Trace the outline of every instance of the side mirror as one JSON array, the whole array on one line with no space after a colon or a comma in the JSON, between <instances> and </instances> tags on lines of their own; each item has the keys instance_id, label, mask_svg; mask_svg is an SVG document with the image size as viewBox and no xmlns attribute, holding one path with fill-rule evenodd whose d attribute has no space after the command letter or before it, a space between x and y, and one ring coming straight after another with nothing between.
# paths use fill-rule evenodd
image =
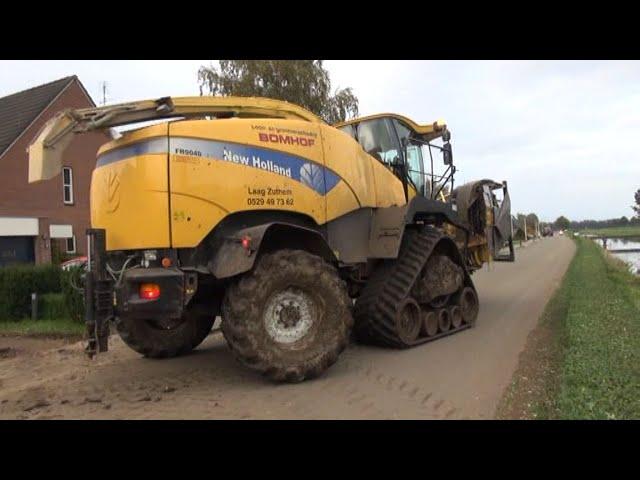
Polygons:
<instances>
[{"instance_id":1,"label":"side mirror","mask_svg":"<svg viewBox=\"0 0 640 480\"><path fill-rule=\"evenodd\" d=\"M443 146L443 156L444 164L447 165L452 165L453 161L452 149L450 143L446 142Z\"/></svg>"}]
</instances>

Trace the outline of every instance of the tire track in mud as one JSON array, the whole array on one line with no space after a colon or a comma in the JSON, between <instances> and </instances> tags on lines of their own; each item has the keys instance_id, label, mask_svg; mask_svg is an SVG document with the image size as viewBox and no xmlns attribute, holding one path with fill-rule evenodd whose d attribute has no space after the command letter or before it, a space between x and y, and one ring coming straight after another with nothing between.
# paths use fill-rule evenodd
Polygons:
<instances>
[{"instance_id":1,"label":"tire track in mud","mask_svg":"<svg viewBox=\"0 0 640 480\"><path fill-rule=\"evenodd\" d=\"M188 362L200 364L187 368L175 364L186 359L155 361L129 355L125 347L116 340L110 353L113 357L92 366L85 361L79 348L71 355L73 370L62 373L53 370L51 377L23 383L21 387L12 389L0 404L0 418L15 418L441 418L440 405L434 405L432 392L426 393L408 379L387 375L376 369L374 364L357 360L358 347L351 348L337 375L327 374L313 382L291 385L274 384L245 370L233 360L217 365L194 358ZM214 350L222 350L222 338L207 339L207 343L214 343ZM33 364L39 359L32 359L29 366L46 374L46 367ZM56 359L54 351L38 360ZM195 354L189 357L205 356Z\"/></svg>"}]
</instances>

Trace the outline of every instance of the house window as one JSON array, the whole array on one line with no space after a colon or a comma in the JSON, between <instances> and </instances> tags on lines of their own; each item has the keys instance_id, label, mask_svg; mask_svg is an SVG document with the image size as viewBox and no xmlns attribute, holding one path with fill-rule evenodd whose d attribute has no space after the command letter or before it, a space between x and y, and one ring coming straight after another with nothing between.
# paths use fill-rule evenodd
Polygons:
<instances>
[{"instance_id":1,"label":"house window","mask_svg":"<svg viewBox=\"0 0 640 480\"><path fill-rule=\"evenodd\" d=\"M71 254L76 253L76 242L75 235L66 239L66 253Z\"/></svg>"},{"instance_id":2,"label":"house window","mask_svg":"<svg viewBox=\"0 0 640 480\"><path fill-rule=\"evenodd\" d=\"M73 173L71 167L63 167L63 200L65 204L74 204L73 189Z\"/></svg>"}]
</instances>

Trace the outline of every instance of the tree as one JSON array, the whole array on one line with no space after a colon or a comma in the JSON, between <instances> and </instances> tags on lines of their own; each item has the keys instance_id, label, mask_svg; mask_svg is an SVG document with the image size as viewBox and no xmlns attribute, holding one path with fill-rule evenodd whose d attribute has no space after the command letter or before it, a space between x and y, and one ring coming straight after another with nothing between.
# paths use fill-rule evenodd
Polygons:
<instances>
[{"instance_id":1,"label":"tree","mask_svg":"<svg viewBox=\"0 0 640 480\"><path fill-rule=\"evenodd\" d=\"M201 96L205 91L210 95L233 96L257 96L284 100L304 107L322 118L328 123L332 124L358 115L358 100L351 88L337 89L331 95L331 84L328 71L323 68L321 60L219 60L219 70L212 65L208 67L202 66L197 73Z\"/></svg>"},{"instance_id":2,"label":"tree","mask_svg":"<svg viewBox=\"0 0 640 480\"><path fill-rule=\"evenodd\" d=\"M636 205L632 207L635 212L637 217L640 218L640 189L638 189L635 193L635 201Z\"/></svg>"},{"instance_id":3,"label":"tree","mask_svg":"<svg viewBox=\"0 0 640 480\"><path fill-rule=\"evenodd\" d=\"M518 212L515 217L512 214L512 224L514 232L514 239L521 240L525 240L526 236L525 230L526 216Z\"/></svg>"},{"instance_id":4,"label":"tree","mask_svg":"<svg viewBox=\"0 0 640 480\"><path fill-rule=\"evenodd\" d=\"M565 217L561 216L556 219L554 223L555 227L559 229L564 230L568 229L570 225L570 221Z\"/></svg>"},{"instance_id":5,"label":"tree","mask_svg":"<svg viewBox=\"0 0 640 480\"><path fill-rule=\"evenodd\" d=\"M539 223L539 219L535 213L531 213L526 215L527 235L529 237L536 236L538 233Z\"/></svg>"}]
</instances>

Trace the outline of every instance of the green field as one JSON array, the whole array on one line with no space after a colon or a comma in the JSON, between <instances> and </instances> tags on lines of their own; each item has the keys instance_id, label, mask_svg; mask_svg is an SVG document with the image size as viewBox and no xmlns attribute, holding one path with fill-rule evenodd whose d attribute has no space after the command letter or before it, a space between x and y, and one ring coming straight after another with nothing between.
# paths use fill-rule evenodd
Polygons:
<instances>
[{"instance_id":1,"label":"green field","mask_svg":"<svg viewBox=\"0 0 640 480\"><path fill-rule=\"evenodd\" d=\"M606 255L593 241L577 238L577 251L563 282L553 301L551 315L560 315L558 329L560 353L557 357L557 379L548 383L551 389L550 398L537 406L536 418L585 419L640 419L640 278L631 275L624 264Z\"/></svg>"},{"instance_id":2,"label":"green field","mask_svg":"<svg viewBox=\"0 0 640 480\"><path fill-rule=\"evenodd\" d=\"M75 322L69 319L45 320L46 319L37 320L25 319L18 321L0 321L0 334L7 335L21 335L51 337L81 337L85 331L85 327L83 323Z\"/></svg>"},{"instance_id":3,"label":"green field","mask_svg":"<svg viewBox=\"0 0 640 480\"><path fill-rule=\"evenodd\" d=\"M580 234L584 234L605 235L615 237L629 237L636 236L640 237L640 226L628 226L626 227L617 227L598 229L587 229L578 231Z\"/></svg>"}]
</instances>

